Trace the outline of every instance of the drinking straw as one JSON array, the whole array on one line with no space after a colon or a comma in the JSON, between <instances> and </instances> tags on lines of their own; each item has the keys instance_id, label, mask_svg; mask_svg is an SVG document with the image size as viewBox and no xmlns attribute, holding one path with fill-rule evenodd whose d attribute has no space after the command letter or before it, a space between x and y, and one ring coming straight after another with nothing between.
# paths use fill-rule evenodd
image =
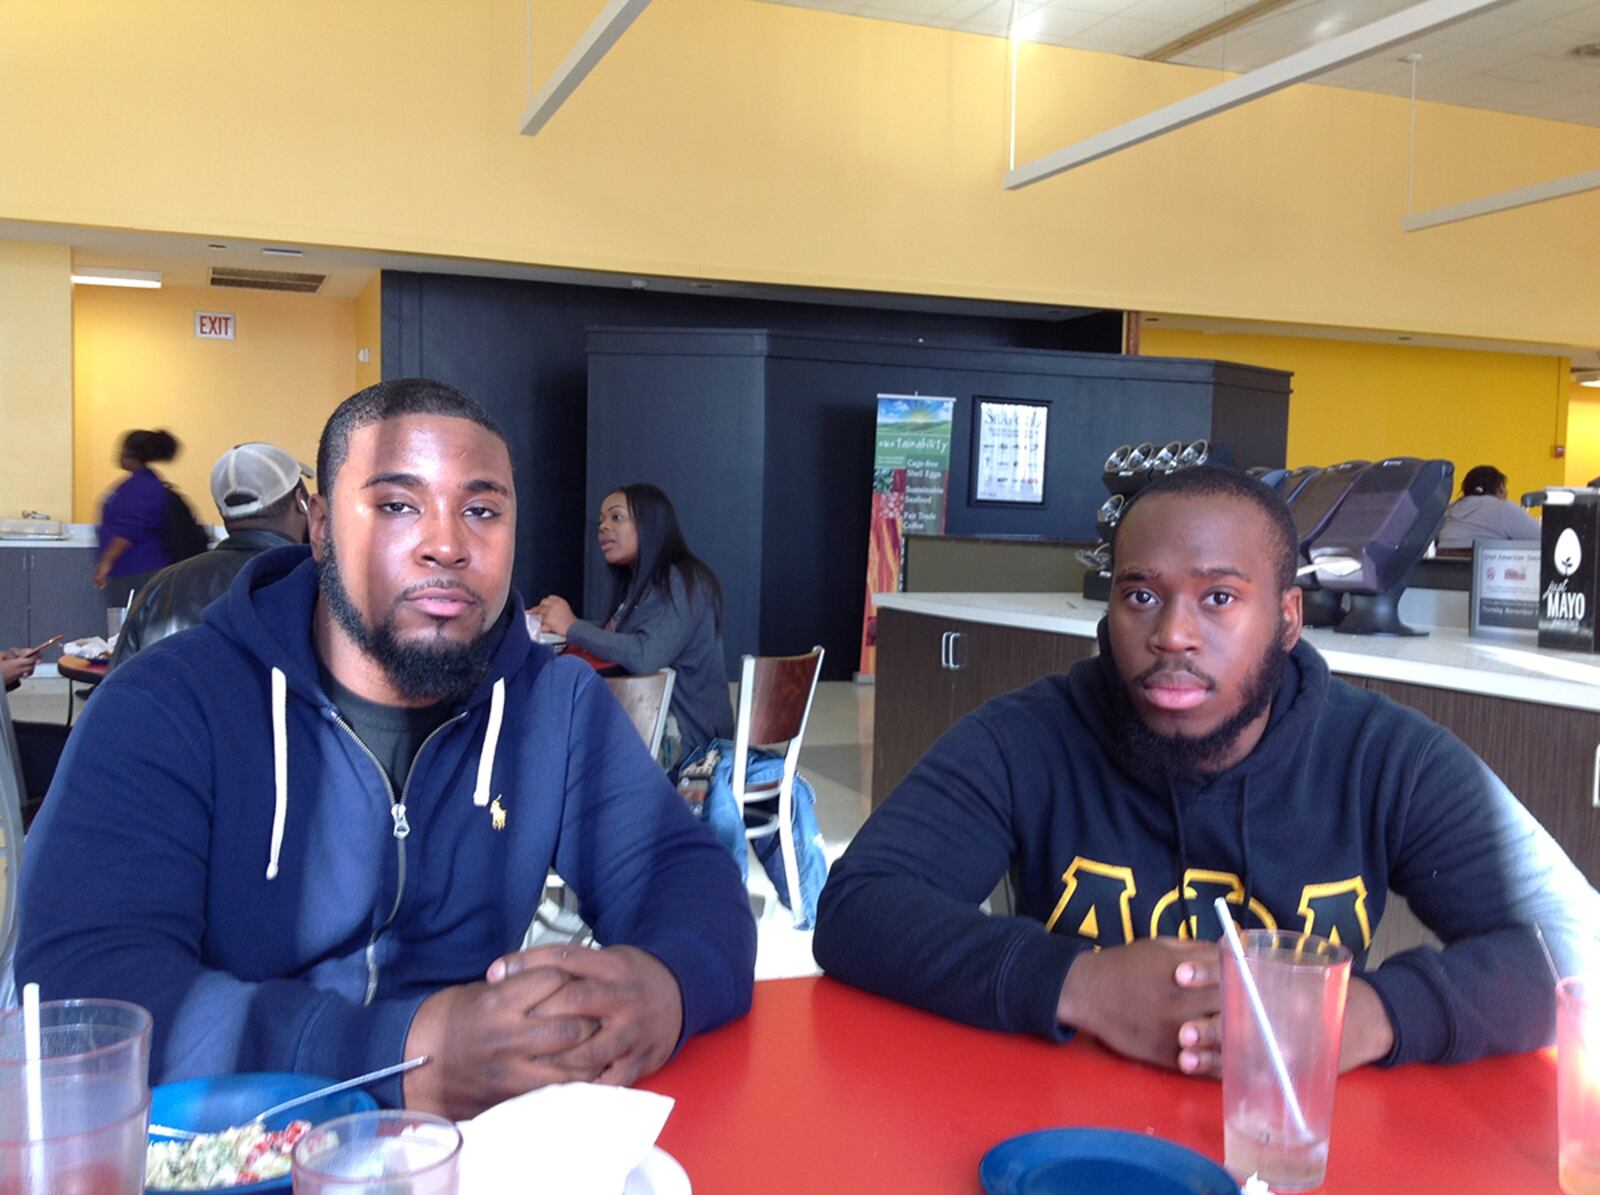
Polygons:
<instances>
[{"instance_id":1,"label":"drinking straw","mask_svg":"<svg viewBox=\"0 0 1600 1195\"><path fill-rule=\"evenodd\" d=\"M1553 983L1558 985L1563 978L1552 956L1539 923L1534 921L1531 926L1542 955L1552 977Z\"/></svg>"},{"instance_id":2,"label":"drinking straw","mask_svg":"<svg viewBox=\"0 0 1600 1195\"><path fill-rule=\"evenodd\" d=\"M42 1095L42 1050L39 990L38 983L27 983L23 990L23 1012L27 1138L31 1141L41 1141L44 1137Z\"/></svg>"},{"instance_id":3,"label":"drinking straw","mask_svg":"<svg viewBox=\"0 0 1600 1195\"><path fill-rule=\"evenodd\" d=\"M1279 1046L1253 976L1249 969L1238 932L1224 897L1218 897L1214 903L1228 948L1232 955L1258 1031L1262 1038L1275 1076L1296 1131L1302 1141L1310 1141L1312 1135L1307 1125Z\"/></svg>"}]
</instances>

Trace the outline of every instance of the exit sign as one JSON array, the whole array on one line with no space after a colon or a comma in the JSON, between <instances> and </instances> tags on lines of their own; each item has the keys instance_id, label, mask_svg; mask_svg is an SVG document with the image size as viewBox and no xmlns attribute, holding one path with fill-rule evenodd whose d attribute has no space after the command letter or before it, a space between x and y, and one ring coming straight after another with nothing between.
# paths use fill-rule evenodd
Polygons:
<instances>
[{"instance_id":1,"label":"exit sign","mask_svg":"<svg viewBox=\"0 0 1600 1195\"><path fill-rule=\"evenodd\" d=\"M233 313L207 312L196 311L195 316L195 337L202 339L235 340L236 319Z\"/></svg>"}]
</instances>

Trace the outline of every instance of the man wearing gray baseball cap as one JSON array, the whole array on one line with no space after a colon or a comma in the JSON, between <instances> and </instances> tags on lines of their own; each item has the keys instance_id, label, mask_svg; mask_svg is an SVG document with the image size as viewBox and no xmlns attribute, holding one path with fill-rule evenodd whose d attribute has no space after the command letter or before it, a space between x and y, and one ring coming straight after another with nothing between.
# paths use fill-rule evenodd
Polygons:
<instances>
[{"instance_id":1,"label":"man wearing gray baseball cap","mask_svg":"<svg viewBox=\"0 0 1600 1195\"><path fill-rule=\"evenodd\" d=\"M314 471L277 446L262 442L249 442L232 447L219 458L211 472L211 491L228 536L213 549L162 569L136 594L119 636L111 663L112 670L141 649L199 622L206 606L222 595L250 557L273 547L306 542L308 495L303 478L314 478Z\"/></svg>"}]
</instances>

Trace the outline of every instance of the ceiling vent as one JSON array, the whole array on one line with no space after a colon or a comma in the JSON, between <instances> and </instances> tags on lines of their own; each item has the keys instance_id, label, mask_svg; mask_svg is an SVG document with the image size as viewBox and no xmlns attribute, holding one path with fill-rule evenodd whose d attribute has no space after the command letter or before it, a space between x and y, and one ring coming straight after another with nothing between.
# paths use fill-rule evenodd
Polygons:
<instances>
[{"instance_id":1,"label":"ceiling vent","mask_svg":"<svg viewBox=\"0 0 1600 1195\"><path fill-rule=\"evenodd\" d=\"M317 293L327 275L312 273L275 271L226 267L212 267L210 280L211 286L299 293Z\"/></svg>"}]
</instances>

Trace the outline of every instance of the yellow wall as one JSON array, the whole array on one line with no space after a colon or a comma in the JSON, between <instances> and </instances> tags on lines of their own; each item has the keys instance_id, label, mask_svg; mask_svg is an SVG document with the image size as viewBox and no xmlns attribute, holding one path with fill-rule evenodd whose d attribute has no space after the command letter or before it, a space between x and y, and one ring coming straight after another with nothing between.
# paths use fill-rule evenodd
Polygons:
<instances>
[{"instance_id":1,"label":"yellow wall","mask_svg":"<svg viewBox=\"0 0 1600 1195\"><path fill-rule=\"evenodd\" d=\"M73 304L70 251L63 246L0 242L0 454L0 517L16 517L27 508L64 520L70 518L72 499L72 337Z\"/></svg>"},{"instance_id":2,"label":"yellow wall","mask_svg":"<svg viewBox=\"0 0 1600 1195\"><path fill-rule=\"evenodd\" d=\"M1565 462L1553 455L1569 387L1568 363L1561 358L1261 335L1221 335L1165 330L1147 325L1141 332L1141 350L1145 355L1212 358L1293 371L1287 461L1292 466L1401 455L1447 458L1455 462L1457 479L1476 464L1493 464L1508 475L1508 489L1513 494L1565 481Z\"/></svg>"},{"instance_id":3,"label":"yellow wall","mask_svg":"<svg viewBox=\"0 0 1600 1195\"><path fill-rule=\"evenodd\" d=\"M1301 85L1019 193L1004 191L1007 43L1001 39L742 0L679 0L650 7L537 139L516 131L530 89L524 0L454 4L356 0L196 6L186 1L14 0L0 42L0 160L28 166L0 172L0 218L164 230L650 273L1118 307L1570 344L1600 341L1600 194L1591 193L1424 233L1404 234L1409 104L1401 98ZM1419 111L1418 204L1431 206L1600 164L1600 129L1424 104ZM1022 158L1219 81L1218 73L1046 46L1024 54L1019 149ZM534 4L537 83L596 10L592 0Z\"/></svg>"},{"instance_id":4,"label":"yellow wall","mask_svg":"<svg viewBox=\"0 0 1600 1195\"><path fill-rule=\"evenodd\" d=\"M1590 480L1600 476L1600 389L1581 387L1575 383L1571 385L1568 415L1567 450L1565 465L1565 485L1585 485Z\"/></svg>"},{"instance_id":5,"label":"yellow wall","mask_svg":"<svg viewBox=\"0 0 1600 1195\"><path fill-rule=\"evenodd\" d=\"M72 429L77 458L73 503L76 521L95 522L104 492L123 476L114 461L122 436L132 428L166 428L183 443L178 460L158 470L183 489L202 522L218 519L209 491L209 469L223 450L245 440L264 440L278 444L308 464L314 463L317 440L328 414L355 389L356 303L301 295L207 289L128 290L78 286L75 297L74 340L75 415ZM193 335L195 310L235 312L238 337L232 341L199 340Z\"/></svg>"},{"instance_id":6,"label":"yellow wall","mask_svg":"<svg viewBox=\"0 0 1600 1195\"><path fill-rule=\"evenodd\" d=\"M376 274L355 301L354 314L356 325L356 338L358 351L365 349L369 354L369 360L363 363L358 359L355 368L357 389L363 389L382 380L381 333L382 329L381 294L381 272Z\"/></svg>"}]
</instances>

